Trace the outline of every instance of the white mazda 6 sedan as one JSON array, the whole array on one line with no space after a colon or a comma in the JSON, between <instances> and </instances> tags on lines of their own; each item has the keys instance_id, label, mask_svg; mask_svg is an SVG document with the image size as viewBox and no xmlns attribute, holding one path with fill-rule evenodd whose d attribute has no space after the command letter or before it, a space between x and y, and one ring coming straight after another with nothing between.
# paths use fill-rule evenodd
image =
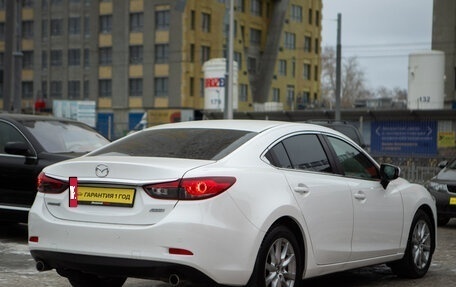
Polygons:
<instances>
[{"instance_id":1,"label":"white mazda 6 sedan","mask_svg":"<svg viewBox=\"0 0 456 287\"><path fill-rule=\"evenodd\" d=\"M393 165L378 164L361 148L345 136L331 129L311 124L245 120L210 120L161 125L134 133L83 156L46 167L38 178L38 193L29 215L29 248L39 271L54 269L74 286L122 286L128 276L166 281L176 286L186 281L205 286L298 286L302 279L374 264L387 263L397 275L412 278L424 277L430 265L436 242L436 205L426 188L399 178L399 169Z\"/></svg>"}]
</instances>

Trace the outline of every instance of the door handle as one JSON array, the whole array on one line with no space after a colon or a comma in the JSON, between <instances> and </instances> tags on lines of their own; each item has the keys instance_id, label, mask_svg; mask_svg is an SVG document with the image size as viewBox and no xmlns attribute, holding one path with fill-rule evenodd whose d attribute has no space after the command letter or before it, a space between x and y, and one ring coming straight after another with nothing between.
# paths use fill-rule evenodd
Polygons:
<instances>
[{"instance_id":1,"label":"door handle","mask_svg":"<svg viewBox=\"0 0 456 287\"><path fill-rule=\"evenodd\" d=\"M309 192L309 188L305 185L301 183L299 184L297 185L299 186L294 187L294 191L301 194L304 194Z\"/></svg>"},{"instance_id":2,"label":"door handle","mask_svg":"<svg viewBox=\"0 0 456 287\"><path fill-rule=\"evenodd\" d=\"M366 198L366 196L363 192L359 191L358 193L354 194L354 198L358 200L365 200Z\"/></svg>"}]
</instances>

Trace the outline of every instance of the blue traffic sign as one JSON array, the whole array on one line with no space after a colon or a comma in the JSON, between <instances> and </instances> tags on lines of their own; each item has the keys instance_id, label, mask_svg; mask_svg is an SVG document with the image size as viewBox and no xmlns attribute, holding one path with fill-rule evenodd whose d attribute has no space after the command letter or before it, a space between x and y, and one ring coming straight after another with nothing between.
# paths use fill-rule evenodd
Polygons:
<instances>
[{"instance_id":1,"label":"blue traffic sign","mask_svg":"<svg viewBox=\"0 0 456 287\"><path fill-rule=\"evenodd\" d=\"M372 122L371 129L371 150L372 154L379 155L433 155L437 154L437 121L382 121L380 122Z\"/></svg>"}]
</instances>

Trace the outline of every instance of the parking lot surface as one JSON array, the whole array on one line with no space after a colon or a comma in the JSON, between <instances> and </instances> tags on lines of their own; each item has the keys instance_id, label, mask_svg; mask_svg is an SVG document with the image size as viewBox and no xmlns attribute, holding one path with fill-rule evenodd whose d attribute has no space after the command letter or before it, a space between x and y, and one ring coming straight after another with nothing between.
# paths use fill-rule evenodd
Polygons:
<instances>
[{"instance_id":1,"label":"parking lot surface","mask_svg":"<svg viewBox=\"0 0 456 287\"><path fill-rule=\"evenodd\" d=\"M398 287L415 286L456 286L456 221L454 218L447 226L438 228L438 245L429 271L424 278L412 280L399 278L392 274L389 268L384 265L378 265L311 279L305 281L303 287L334 286L360 287L365 286L393 286ZM0 286L5 287L30 286L39 287L67 287L71 286L65 278L59 276L54 270L40 273L35 268L35 264L28 251L27 242L27 225L8 225L0 223ZM129 287L168 287L169 285L161 282L129 278L124 286Z\"/></svg>"}]
</instances>

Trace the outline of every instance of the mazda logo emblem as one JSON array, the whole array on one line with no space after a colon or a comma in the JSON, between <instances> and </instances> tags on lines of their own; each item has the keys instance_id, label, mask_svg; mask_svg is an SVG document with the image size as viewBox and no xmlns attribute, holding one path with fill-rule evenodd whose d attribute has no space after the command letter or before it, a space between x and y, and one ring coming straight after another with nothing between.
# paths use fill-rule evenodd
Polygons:
<instances>
[{"instance_id":1,"label":"mazda logo emblem","mask_svg":"<svg viewBox=\"0 0 456 287\"><path fill-rule=\"evenodd\" d=\"M95 173L97 177L105 177L109 174L109 170L108 166L107 166L103 164L98 164L95 169Z\"/></svg>"}]
</instances>

